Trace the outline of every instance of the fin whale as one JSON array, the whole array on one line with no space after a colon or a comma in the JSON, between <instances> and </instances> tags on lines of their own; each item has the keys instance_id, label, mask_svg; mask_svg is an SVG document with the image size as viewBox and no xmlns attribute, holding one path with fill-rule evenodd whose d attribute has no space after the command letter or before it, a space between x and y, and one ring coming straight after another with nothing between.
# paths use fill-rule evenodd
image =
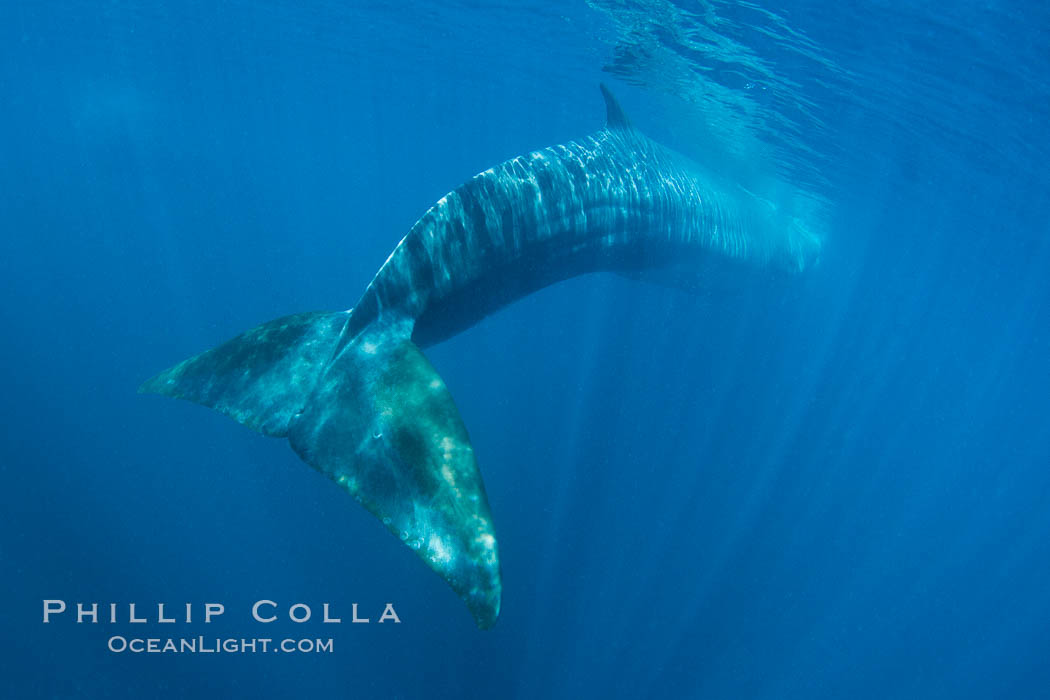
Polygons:
<instances>
[{"instance_id":1,"label":"fin whale","mask_svg":"<svg viewBox=\"0 0 1050 700\"><path fill-rule=\"evenodd\" d=\"M608 89L601 86L607 109L607 127L578 140L529 153L483 171L433 204L400 242L349 311L304 313L270 321L146 380L139 391L189 400L212 408L265 435L287 438L300 458L338 483L439 574L467 605L480 629L492 627L500 611L501 584L497 537L470 439L446 385L420 350L464 330L506 304L554 282L592 271L612 271L631 276L685 269L699 281L723 268L801 271L816 261L821 242L801 221L739 187L721 182L694 162L654 142L633 127Z\"/></svg>"}]
</instances>

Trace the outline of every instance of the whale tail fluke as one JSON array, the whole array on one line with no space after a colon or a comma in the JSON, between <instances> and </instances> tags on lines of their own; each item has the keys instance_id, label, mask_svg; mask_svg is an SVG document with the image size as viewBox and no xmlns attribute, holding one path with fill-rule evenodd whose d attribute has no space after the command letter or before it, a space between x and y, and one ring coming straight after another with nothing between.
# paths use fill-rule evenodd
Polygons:
<instances>
[{"instance_id":1,"label":"whale tail fluke","mask_svg":"<svg viewBox=\"0 0 1050 700\"><path fill-rule=\"evenodd\" d=\"M288 439L302 459L340 484L446 581L466 603L480 628L494 625L500 608L501 585L497 546L488 503L469 437L448 389L432 365L410 338L410 328L368 329L346 345L325 370L305 410L292 421Z\"/></svg>"},{"instance_id":2,"label":"whale tail fluke","mask_svg":"<svg viewBox=\"0 0 1050 700\"><path fill-rule=\"evenodd\" d=\"M488 503L469 437L448 390L438 373L412 341L410 324L375 325L340 345L349 312L301 314L271 321L181 363L145 382L139 390L189 400L215 409L266 435L287 437L296 453L307 463L337 482L442 577L468 606L479 628L492 627L499 613L501 588L498 552Z\"/></svg>"},{"instance_id":3,"label":"whale tail fluke","mask_svg":"<svg viewBox=\"0 0 1050 700\"><path fill-rule=\"evenodd\" d=\"M153 393L191 401L212 408L261 433L276 437L285 436L292 416L304 406L322 369L331 357L350 312L310 312L279 318L249 330L216 347L186 360L144 382L139 388L139 393Z\"/></svg>"}]
</instances>

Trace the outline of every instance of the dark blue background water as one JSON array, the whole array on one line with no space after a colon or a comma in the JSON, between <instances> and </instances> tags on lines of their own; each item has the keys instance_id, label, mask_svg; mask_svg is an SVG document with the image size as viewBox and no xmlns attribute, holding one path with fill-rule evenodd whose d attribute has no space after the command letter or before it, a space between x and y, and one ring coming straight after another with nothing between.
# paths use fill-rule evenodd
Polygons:
<instances>
[{"instance_id":1,"label":"dark blue background water","mask_svg":"<svg viewBox=\"0 0 1050 700\"><path fill-rule=\"evenodd\" d=\"M295 696L398 697L1046 697L1050 688L1050 257L1046 122L1050 113L1048 15L1036 5L872 3L858 10L806 2L750 7L596 3L529 9L446 3L393 10L353 3L40 3L0 7L0 385L4 388L0 494L3 640L0 674L5 697ZM298 461L284 442L263 438L204 408L134 393L144 377L248 327L288 312L349 307L396 242L432 201L474 173L506 158L602 127L599 80L609 81L640 128L700 158L727 127L771 146L771 169L793 174L828 201L828 236L821 266L782 289L696 297L603 275L572 280L534 295L429 353L455 396L479 457L500 538L505 588L502 617L492 632L479 632L454 594L333 484ZM225 602L228 613L213 625L40 624L43 598L91 602ZM333 655L130 655L105 651L109 636L334 637ZM332 605L346 621L353 601L374 614L393 601L402 625L252 624L247 610L255 599Z\"/></svg>"}]
</instances>

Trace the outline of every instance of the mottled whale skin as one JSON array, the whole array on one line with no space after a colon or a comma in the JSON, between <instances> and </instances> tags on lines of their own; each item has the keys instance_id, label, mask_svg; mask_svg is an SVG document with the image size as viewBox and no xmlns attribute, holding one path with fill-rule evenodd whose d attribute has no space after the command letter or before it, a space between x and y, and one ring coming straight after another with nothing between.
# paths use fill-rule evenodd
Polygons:
<instances>
[{"instance_id":1,"label":"mottled whale skin","mask_svg":"<svg viewBox=\"0 0 1050 700\"><path fill-rule=\"evenodd\" d=\"M748 269L799 273L816 261L821 243L802 221L651 140L633 128L606 87L607 128L579 139L519 156L477 175L435 203L401 240L351 311L303 313L271 321L148 379L139 390L190 400L213 408L264 434L287 438L300 457L342 486L444 579L466 603L480 628L492 627L500 613L501 591L498 546L488 502L467 432L445 384L419 349L461 332L499 308L551 283L589 272L612 271L639 278L662 274L696 283L728 273L743 280Z\"/></svg>"}]
</instances>

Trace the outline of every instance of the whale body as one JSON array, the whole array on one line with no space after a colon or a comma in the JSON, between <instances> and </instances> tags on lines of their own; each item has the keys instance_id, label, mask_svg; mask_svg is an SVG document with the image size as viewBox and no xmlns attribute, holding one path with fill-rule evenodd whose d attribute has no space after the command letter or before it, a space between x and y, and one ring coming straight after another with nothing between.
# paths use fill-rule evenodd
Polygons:
<instances>
[{"instance_id":1,"label":"whale body","mask_svg":"<svg viewBox=\"0 0 1050 700\"><path fill-rule=\"evenodd\" d=\"M488 502L468 435L446 385L420 350L462 331L503 306L544 286L584 273L610 271L641 278L662 274L702 285L705 279L726 275L743 280L749 270L799 273L816 262L821 242L802 221L740 187L723 181L688 159L652 141L633 127L605 85L607 127L580 139L519 156L477 175L435 203L401 240L350 311L301 313L271 321L168 369L144 383L140 391L190 400L213 408L266 435L287 438L299 457L337 482L442 577L465 602L480 628L492 627L500 613L501 587L498 547Z\"/></svg>"}]
</instances>

